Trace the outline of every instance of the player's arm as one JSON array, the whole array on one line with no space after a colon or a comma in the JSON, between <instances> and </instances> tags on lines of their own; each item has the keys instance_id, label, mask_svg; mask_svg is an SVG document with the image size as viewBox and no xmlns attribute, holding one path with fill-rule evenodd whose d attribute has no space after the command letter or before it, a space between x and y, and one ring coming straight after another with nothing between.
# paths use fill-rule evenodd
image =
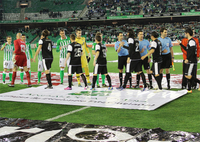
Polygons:
<instances>
[{"instance_id":1,"label":"player's arm","mask_svg":"<svg viewBox=\"0 0 200 142\"><path fill-rule=\"evenodd\" d=\"M33 59L32 60L33 57L32 52L30 44L29 43L29 47L28 48L30 53L31 59L32 61Z\"/></svg>"},{"instance_id":2,"label":"player's arm","mask_svg":"<svg viewBox=\"0 0 200 142\"><path fill-rule=\"evenodd\" d=\"M200 54L200 48L198 38L196 42L197 44L197 58L199 58Z\"/></svg>"},{"instance_id":3,"label":"player's arm","mask_svg":"<svg viewBox=\"0 0 200 142\"><path fill-rule=\"evenodd\" d=\"M172 60L173 63L174 61L174 54L172 46L170 49Z\"/></svg>"},{"instance_id":4,"label":"player's arm","mask_svg":"<svg viewBox=\"0 0 200 142\"><path fill-rule=\"evenodd\" d=\"M36 57L39 53L42 48L42 44L41 43L38 47L38 48L33 59L34 63L36 58Z\"/></svg>"},{"instance_id":5,"label":"player's arm","mask_svg":"<svg viewBox=\"0 0 200 142\"><path fill-rule=\"evenodd\" d=\"M93 44L92 47L92 53L95 57L96 52L95 54L95 44Z\"/></svg>"},{"instance_id":6,"label":"player's arm","mask_svg":"<svg viewBox=\"0 0 200 142\"><path fill-rule=\"evenodd\" d=\"M6 42L1 49L2 52L7 44L7 42Z\"/></svg>"},{"instance_id":7,"label":"player's arm","mask_svg":"<svg viewBox=\"0 0 200 142\"><path fill-rule=\"evenodd\" d=\"M56 47L56 52L59 52L60 50L60 41L58 39Z\"/></svg>"},{"instance_id":8,"label":"player's arm","mask_svg":"<svg viewBox=\"0 0 200 142\"><path fill-rule=\"evenodd\" d=\"M91 56L88 46L87 48L86 39L84 44L86 52L87 52L89 57L91 58Z\"/></svg>"},{"instance_id":9,"label":"player's arm","mask_svg":"<svg viewBox=\"0 0 200 142\"><path fill-rule=\"evenodd\" d=\"M65 60L65 68L67 64L67 61L69 58L71 54L71 52L69 52L68 51L67 56Z\"/></svg>"},{"instance_id":10,"label":"player's arm","mask_svg":"<svg viewBox=\"0 0 200 142\"><path fill-rule=\"evenodd\" d=\"M99 51L96 51L95 57L93 63L94 67L96 65L96 61L99 56Z\"/></svg>"}]
</instances>

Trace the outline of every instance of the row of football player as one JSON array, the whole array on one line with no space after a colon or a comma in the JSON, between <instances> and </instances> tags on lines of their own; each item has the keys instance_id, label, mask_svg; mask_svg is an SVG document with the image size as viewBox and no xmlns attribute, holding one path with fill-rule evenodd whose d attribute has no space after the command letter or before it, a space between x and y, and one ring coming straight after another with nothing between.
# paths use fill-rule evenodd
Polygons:
<instances>
[{"instance_id":1,"label":"row of football player","mask_svg":"<svg viewBox=\"0 0 200 142\"><path fill-rule=\"evenodd\" d=\"M162 74L163 70L162 70L164 67L166 70L166 74L168 85L168 89L170 89L170 78L169 69L171 66L171 60L173 63L173 53L171 41L167 36L167 29L163 28L159 31L161 32L161 37L157 39L161 40L162 46L162 60L168 62L162 62L161 67L162 69L159 71L160 76L162 81ZM119 32L118 37L118 41L115 45L115 48L118 53L119 57L118 68L119 68L120 88L122 85L122 77L123 67L127 65L126 59L127 61L128 56L130 56L130 50L128 49L133 49L131 48L124 48L125 44L127 44L125 40L122 43L123 38L123 34ZM137 84L134 88L138 88L140 75L141 75L144 83L145 88L146 86L146 81L142 72L138 70L138 66L140 69L141 63L144 67L146 71L147 69L148 76L150 83L150 88L152 88L152 83L151 74L149 68L149 62L150 60L146 58L146 59L141 62L139 60L139 64L137 63L139 65L134 65L130 64L131 70L131 71L135 71L138 73L137 76ZM138 31L138 37L139 41L138 46L136 43L135 46L135 53L132 53L136 55L137 51L139 51L141 55L141 56L147 54L147 49L151 50L150 49L150 45L148 41L143 39L143 33L142 31ZM66 48L69 43L69 39L64 41L61 40L66 39L67 39L63 30L60 31L61 39L59 39L57 43L57 47L58 51L60 48L61 52L60 57L66 57ZM77 36L76 40L80 38L82 41L82 47L85 44L85 49L87 49L86 43L84 43L85 39L81 37L81 30L77 30L76 32ZM95 54L95 47L93 44L93 54ZM60 63L64 63L64 59L60 59ZM61 68L61 73L63 68L60 64ZM133 31L133 38L135 37ZM62 78L61 79L61 83L63 83ZM88 54L90 52L86 50ZM61 46L59 48L59 45L63 45ZM198 56L200 54L197 54L197 58ZM133 60L130 61L134 61L134 58ZM79 38L78 36L79 33ZM134 64L136 63L135 61Z\"/></svg>"}]
</instances>

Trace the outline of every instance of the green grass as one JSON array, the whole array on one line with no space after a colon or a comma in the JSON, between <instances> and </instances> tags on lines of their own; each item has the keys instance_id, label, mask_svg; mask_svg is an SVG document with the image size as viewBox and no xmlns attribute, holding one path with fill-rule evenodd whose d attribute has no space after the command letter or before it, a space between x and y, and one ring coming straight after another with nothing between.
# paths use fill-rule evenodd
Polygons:
<instances>
[{"instance_id":1,"label":"green grass","mask_svg":"<svg viewBox=\"0 0 200 142\"><path fill-rule=\"evenodd\" d=\"M198 91L194 90L192 94L188 94L157 109L153 111L136 110L122 109L91 107L87 109L81 111L58 119L53 121L79 123L88 124L105 125L122 126L140 128L154 128L159 127L165 130L170 131L179 131L177 130L192 132L200 132L199 126L199 122L200 116L198 115L200 112L199 106L200 96ZM45 120L56 116L65 113L81 108L81 106L57 105L50 104L30 103L12 102L4 101L0 101L0 117L17 118L22 118L36 120ZM0 84L0 93L2 93L22 89L27 87L24 85L17 85L13 88L10 88L6 85ZM59 72L59 53L54 51L54 60L51 71L54 72ZM113 48L108 48L107 57L107 61L117 60L117 54ZM108 71L118 73L117 63L108 63ZM175 63L176 71L171 71L172 74L182 74L182 63ZM3 52L0 52L0 71L4 70L2 64L3 60ZM37 71L37 62L31 64L31 71ZM174 52L181 52L180 47L174 47ZM91 59L89 66L91 73L93 70L92 61ZM182 59L182 56L178 55L179 56L175 56L175 59ZM33 51L34 55L36 53ZM172 90L177 90L176 88ZM67 71L65 68L65 72Z\"/></svg>"}]
</instances>

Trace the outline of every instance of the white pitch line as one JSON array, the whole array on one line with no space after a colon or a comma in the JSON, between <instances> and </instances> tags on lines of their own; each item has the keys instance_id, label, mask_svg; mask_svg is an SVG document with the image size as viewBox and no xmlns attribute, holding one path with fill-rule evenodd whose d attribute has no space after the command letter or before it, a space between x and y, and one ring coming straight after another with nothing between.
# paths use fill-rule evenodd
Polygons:
<instances>
[{"instance_id":1,"label":"white pitch line","mask_svg":"<svg viewBox=\"0 0 200 142\"><path fill-rule=\"evenodd\" d=\"M69 113L62 114L52 118L50 118L44 121L50 121L55 120L62 117L75 113L81 111L85 109L90 108L88 105L87 107L84 107L73 111L67 112Z\"/></svg>"}]
</instances>

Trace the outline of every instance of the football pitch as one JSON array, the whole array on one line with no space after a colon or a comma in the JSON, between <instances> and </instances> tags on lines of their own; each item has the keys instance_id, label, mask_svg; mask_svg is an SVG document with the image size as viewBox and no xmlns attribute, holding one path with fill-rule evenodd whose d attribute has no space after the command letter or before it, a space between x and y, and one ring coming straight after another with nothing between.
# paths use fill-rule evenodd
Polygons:
<instances>
[{"instance_id":1,"label":"football pitch","mask_svg":"<svg viewBox=\"0 0 200 142\"><path fill-rule=\"evenodd\" d=\"M93 107L62 105L49 104L31 103L14 102L4 101L0 101L0 117L13 118L22 118L34 120L49 120L54 121L87 124L103 125L120 126L130 127L137 128L145 128L149 129L158 127L164 130L169 131L179 131L196 132L200 132L199 126L199 122L200 116L198 115L200 112L198 104L200 100L199 91L194 89L192 94L188 94L157 109L153 111L140 110L122 109L109 108ZM117 62L113 62L118 59L117 54L113 47L109 47L107 53L107 61L114 61L112 62L107 62L108 72L114 73L118 73ZM23 89L27 87L25 85L16 84L14 88L10 88L6 85L0 84L0 93L8 92ZM54 60L52 66L51 72L60 72L59 67L59 54L54 49ZM174 62L176 71L170 70L171 74L182 74L182 62ZM37 72L37 61L32 63L31 64L31 72ZM3 53L1 50L0 55L0 71L3 71ZM181 53L180 46L173 46L174 53ZM89 64L89 69L91 73L93 70L93 56ZM175 55L175 60L182 60L182 55ZM200 75L200 71L198 69L197 74ZM33 55L36 53L33 49ZM176 91L179 89L171 89ZM60 116L65 113L67 115ZM68 71L65 69L65 73ZM38 87L35 84L34 87ZM91 54L91 48L90 51ZM135 75L135 73L132 74ZM135 80L132 81L135 82Z\"/></svg>"}]
</instances>

